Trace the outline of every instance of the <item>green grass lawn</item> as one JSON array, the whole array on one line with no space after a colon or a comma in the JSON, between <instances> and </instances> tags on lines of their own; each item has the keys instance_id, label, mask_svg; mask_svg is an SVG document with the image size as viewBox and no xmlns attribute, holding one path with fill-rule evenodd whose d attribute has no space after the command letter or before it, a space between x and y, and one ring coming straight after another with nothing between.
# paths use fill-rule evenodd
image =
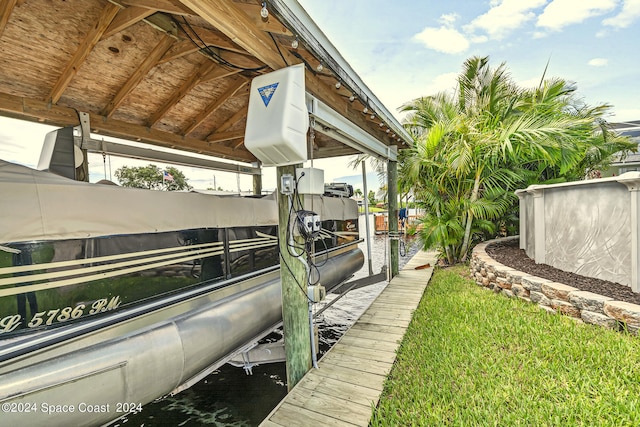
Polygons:
<instances>
[{"instance_id":1,"label":"green grass lawn","mask_svg":"<svg viewBox=\"0 0 640 427\"><path fill-rule=\"evenodd\" d=\"M460 266L435 272L398 351L397 360L385 384L378 408L374 409L371 426L640 426L640 338L576 322L564 316L546 314L534 304L493 294L478 287L468 277L467 267Z\"/></svg>"}]
</instances>

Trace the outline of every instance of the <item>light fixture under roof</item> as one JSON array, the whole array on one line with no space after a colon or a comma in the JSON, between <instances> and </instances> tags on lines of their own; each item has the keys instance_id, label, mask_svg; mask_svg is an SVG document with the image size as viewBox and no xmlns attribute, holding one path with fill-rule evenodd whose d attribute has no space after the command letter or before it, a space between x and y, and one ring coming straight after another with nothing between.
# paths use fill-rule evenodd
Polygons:
<instances>
[{"instance_id":1,"label":"light fixture under roof","mask_svg":"<svg viewBox=\"0 0 640 427\"><path fill-rule=\"evenodd\" d=\"M267 19L269 15L269 12L266 6L266 2L262 2L262 7L260 13L262 19Z\"/></svg>"},{"instance_id":2,"label":"light fixture under roof","mask_svg":"<svg viewBox=\"0 0 640 427\"><path fill-rule=\"evenodd\" d=\"M339 81L337 81L335 85L335 86L336 89L340 89L341 85L341 82Z\"/></svg>"},{"instance_id":3,"label":"light fixture under roof","mask_svg":"<svg viewBox=\"0 0 640 427\"><path fill-rule=\"evenodd\" d=\"M292 40L291 46L293 49L297 49L299 45L299 41L297 35L293 41Z\"/></svg>"},{"instance_id":4,"label":"light fixture under roof","mask_svg":"<svg viewBox=\"0 0 640 427\"><path fill-rule=\"evenodd\" d=\"M324 68L322 64L323 63L319 63L316 68L316 69L318 72L322 72Z\"/></svg>"}]
</instances>

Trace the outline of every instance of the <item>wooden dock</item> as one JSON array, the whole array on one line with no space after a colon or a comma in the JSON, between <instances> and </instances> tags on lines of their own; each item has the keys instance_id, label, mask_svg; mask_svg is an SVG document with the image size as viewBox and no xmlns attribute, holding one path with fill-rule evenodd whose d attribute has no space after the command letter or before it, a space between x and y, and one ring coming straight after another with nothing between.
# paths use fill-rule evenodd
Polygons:
<instances>
[{"instance_id":1,"label":"wooden dock","mask_svg":"<svg viewBox=\"0 0 640 427\"><path fill-rule=\"evenodd\" d=\"M413 312L417 307L431 276L436 258L435 253L418 252L391 281L359 319L341 338L320 361L318 369L312 369L274 409L260 425L265 427L316 426L368 426L373 407L377 406L385 378L389 373L396 357L396 351L410 322Z\"/></svg>"}]
</instances>

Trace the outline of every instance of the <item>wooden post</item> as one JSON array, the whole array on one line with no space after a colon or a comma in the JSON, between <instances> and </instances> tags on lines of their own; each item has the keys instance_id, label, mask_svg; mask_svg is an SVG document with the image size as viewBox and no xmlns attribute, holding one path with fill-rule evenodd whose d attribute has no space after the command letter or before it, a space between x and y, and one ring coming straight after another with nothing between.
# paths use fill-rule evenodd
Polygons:
<instances>
[{"instance_id":1,"label":"wooden post","mask_svg":"<svg viewBox=\"0 0 640 427\"><path fill-rule=\"evenodd\" d=\"M290 391L309 370L312 362L311 358L310 335L308 315L307 282L307 270L305 264L299 259L291 254L288 247L287 232L290 208L289 203L289 197L281 193L281 175L289 174L295 177L295 168L302 165L295 166L281 166L277 168L279 226L280 272L282 291L283 330L284 334L287 382ZM293 249L297 254L301 249Z\"/></svg>"},{"instance_id":2,"label":"wooden post","mask_svg":"<svg viewBox=\"0 0 640 427\"><path fill-rule=\"evenodd\" d=\"M259 174L257 175L253 175L253 194L258 196L262 194L262 176L263 175ZM262 163L258 162L254 164L254 166L260 168Z\"/></svg>"},{"instance_id":3,"label":"wooden post","mask_svg":"<svg viewBox=\"0 0 640 427\"><path fill-rule=\"evenodd\" d=\"M398 177L397 172L397 162L389 160L388 163L388 181L387 185L388 197L388 210L389 214L388 223L388 230L389 236L398 236L398 208L397 181ZM399 262L398 251L399 243L396 237L395 238L390 239L390 248L391 278L395 277L399 272Z\"/></svg>"}]
</instances>

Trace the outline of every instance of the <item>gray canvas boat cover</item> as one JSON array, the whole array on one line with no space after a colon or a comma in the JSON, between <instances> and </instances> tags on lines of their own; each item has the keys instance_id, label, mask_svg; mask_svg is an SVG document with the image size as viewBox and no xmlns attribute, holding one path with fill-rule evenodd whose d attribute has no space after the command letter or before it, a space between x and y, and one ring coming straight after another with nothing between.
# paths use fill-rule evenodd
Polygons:
<instances>
[{"instance_id":1,"label":"gray canvas boat cover","mask_svg":"<svg viewBox=\"0 0 640 427\"><path fill-rule=\"evenodd\" d=\"M228 197L203 194L195 192L170 192L139 189L74 181L57 175L0 160L0 245L15 242L84 238L123 234L151 233L199 228L216 228L270 225L278 224L278 213L274 194L261 198ZM343 199L314 196L305 198L305 209L312 209L326 219L346 220L358 218L356 201Z\"/></svg>"}]
</instances>

